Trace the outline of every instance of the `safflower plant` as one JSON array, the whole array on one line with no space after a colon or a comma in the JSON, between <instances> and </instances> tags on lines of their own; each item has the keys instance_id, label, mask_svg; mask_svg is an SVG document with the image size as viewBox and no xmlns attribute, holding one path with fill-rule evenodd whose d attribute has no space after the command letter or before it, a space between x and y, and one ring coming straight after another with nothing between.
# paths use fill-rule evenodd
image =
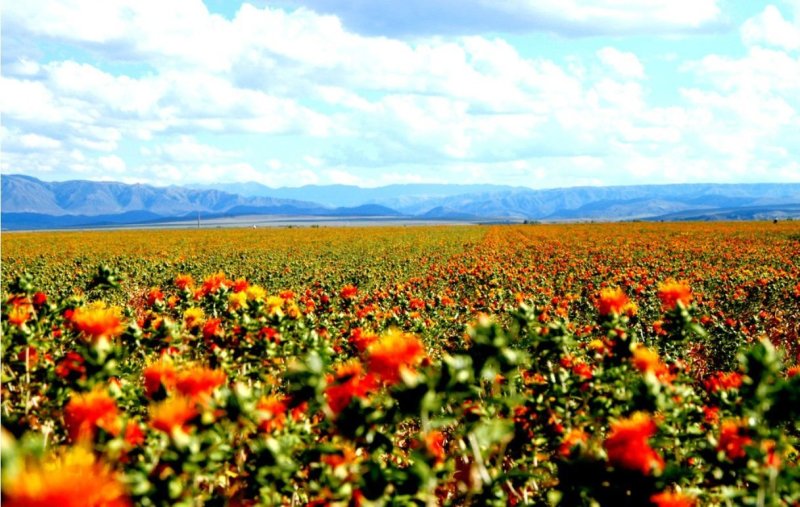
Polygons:
<instances>
[{"instance_id":1,"label":"safflower plant","mask_svg":"<svg viewBox=\"0 0 800 507\"><path fill-rule=\"evenodd\" d=\"M617 506L794 505L799 503L800 388L795 343L776 341L763 322L777 320L777 312L730 321L730 314L708 304L707 287L654 269L658 276L607 269L583 281L584 291L557 293L532 272L517 271L503 235L516 231L493 230L476 252L435 259L427 274L365 288L355 280L324 281L273 290L243 276L231 277L212 266L205 274L173 273L160 285L149 285L125 302L124 291L135 275L105 268L96 272L115 283L88 282L83 290L62 296L36 284L35 277L23 275L7 285L2 301L3 365L2 497L11 505L605 505ZM781 301L785 312L795 312L794 280L779 277L764 299ZM710 353L719 332L736 351ZM572 259L566 273L576 273L586 265ZM531 255L523 243L513 255Z\"/></svg>"}]
</instances>

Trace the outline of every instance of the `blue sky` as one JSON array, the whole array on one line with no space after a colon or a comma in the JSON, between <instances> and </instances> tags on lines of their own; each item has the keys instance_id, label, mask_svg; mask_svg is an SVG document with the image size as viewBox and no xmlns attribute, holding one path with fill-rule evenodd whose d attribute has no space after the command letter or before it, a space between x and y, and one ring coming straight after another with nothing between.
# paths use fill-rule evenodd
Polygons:
<instances>
[{"instance_id":1,"label":"blue sky","mask_svg":"<svg viewBox=\"0 0 800 507\"><path fill-rule=\"evenodd\" d=\"M253 181L272 186L343 183L371 186L406 182L493 183L543 188L570 186L692 182L800 182L800 0L765 2L746 0L531 0L500 2L493 0L257 0L241 3L225 0L24 1L4 3L2 17L2 90L0 101L3 173L24 173L46 180L86 179L149 183L158 185Z\"/></svg>"}]
</instances>

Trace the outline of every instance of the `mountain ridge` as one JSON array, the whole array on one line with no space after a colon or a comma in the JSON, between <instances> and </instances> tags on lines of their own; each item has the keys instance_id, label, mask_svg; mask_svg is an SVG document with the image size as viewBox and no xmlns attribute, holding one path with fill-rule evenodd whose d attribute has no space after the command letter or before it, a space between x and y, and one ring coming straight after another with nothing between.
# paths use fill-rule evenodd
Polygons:
<instances>
[{"instance_id":1,"label":"mountain ridge","mask_svg":"<svg viewBox=\"0 0 800 507\"><path fill-rule=\"evenodd\" d=\"M76 180L61 182L45 182L32 176L2 175L2 216L4 230L40 225L44 228L67 224L90 227L95 222L127 224L140 215L154 220L183 219L194 212L217 216L268 215L337 217L385 217L393 219L441 219L472 222L485 221L569 221L584 220L607 221L651 219L686 220L722 219L729 217L777 218L800 218L800 183L698 184L636 185L601 187L590 186L543 189L485 184L457 185L435 184L407 184L368 188L345 185L318 185L273 189L276 195L242 195L218 189L173 186L159 187L150 185ZM259 184L249 192L264 194L269 188ZM233 188L227 184L220 184L220 188Z\"/></svg>"}]
</instances>

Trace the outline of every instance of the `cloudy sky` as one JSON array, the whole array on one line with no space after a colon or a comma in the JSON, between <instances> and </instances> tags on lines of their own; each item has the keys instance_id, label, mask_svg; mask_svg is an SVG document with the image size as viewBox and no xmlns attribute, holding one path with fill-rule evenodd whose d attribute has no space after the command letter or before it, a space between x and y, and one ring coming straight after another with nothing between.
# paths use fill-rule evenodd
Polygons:
<instances>
[{"instance_id":1,"label":"cloudy sky","mask_svg":"<svg viewBox=\"0 0 800 507\"><path fill-rule=\"evenodd\" d=\"M800 0L402 0L296 0L236 2L227 0L29 0L4 2L2 16L2 72L0 98L3 173L26 173L46 180L99 179L166 185L254 180L271 186L338 183L372 186L401 182L501 183L543 188L566 186L688 182L800 182Z\"/></svg>"}]
</instances>

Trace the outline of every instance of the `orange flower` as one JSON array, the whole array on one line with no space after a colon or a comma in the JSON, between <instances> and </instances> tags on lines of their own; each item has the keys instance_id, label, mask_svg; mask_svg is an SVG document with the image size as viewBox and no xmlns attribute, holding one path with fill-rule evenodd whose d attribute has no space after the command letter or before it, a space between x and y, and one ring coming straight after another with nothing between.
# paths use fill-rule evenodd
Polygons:
<instances>
[{"instance_id":1,"label":"orange flower","mask_svg":"<svg viewBox=\"0 0 800 507\"><path fill-rule=\"evenodd\" d=\"M148 306L153 306L164 302L164 293L158 288L154 287L149 290L147 297L147 302Z\"/></svg>"},{"instance_id":2,"label":"orange flower","mask_svg":"<svg viewBox=\"0 0 800 507\"><path fill-rule=\"evenodd\" d=\"M425 435L424 439L426 447L429 453L435 458L437 463L443 462L445 457L445 446L444 448L445 438L442 432L436 430L432 430Z\"/></svg>"},{"instance_id":3,"label":"orange flower","mask_svg":"<svg viewBox=\"0 0 800 507\"><path fill-rule=\"evenodd\" d=\"M104 302L100 301L81 308L77 308L72 315L71 320L76 329L94 342L104 339L110 339L120 335L124 330L122 322L122 313L120 308L116 307L108 307Z\"/></svg>"},{"instance_id":4,"label":"orange flower","mask_svg":"<svg viewBox=\"0 0 800 507\"><path fill-rule=\"evenodd\" d=\"M214 390L225 383L227 378L225 373L220 370L215 370L204 367L194 367L181 371L176 375L176 387L179 392L184 395L195 400L203 402L211 395Z\"/></svg>"},{"instance_id":5,"label":"orange flower","mask_svg":"<svg viewBox=\"0 0 800 507\"><path fill-rule=\"evenodd\" d=\"M736 372L715 372L706 379L704 383L707 390L712 393L723 390L738 389L743 384L743 375Z\"/></svg>"},{"instance_id":6,"label":"orange flower","mask_svg":"<svg viewBox=\"0 0 800 507\"><path fill-rule=\"evenodd\" d=\"M728 458L732 460L740 459L746 457L745 447L751 445L753 441L747 434L747 429L735 421L728 420L721 423L720 435L717 447L717 451L723 451Z\"/></svg>"},{"instance_id":7,"label":"orange flower","mask_svg":"<svg viewBox=\"0 0 800 507\"><path fill-rule=\"evenodd\" d=\"M678 303L687 306L691 303L693 297L691 289L686 282L680 282L670 279L658 285L658 296L665 310L671 310L675 308Z\"/></svg>"},{"instance_id":8,"label":"orange flower","mask_svg":"<svg viewBox=\"0 0 800 507\"><path fill-rule=\"evenodd\" d=\"M177 431L185 431L188 423L199 414L194 400L183 397L170 398L150 407L150 427L156 430L162 431L170 435Z\"/></svg>"},{"instance_id":9,"label":"orange flower","mask_svg":"<svg viewBox=\"0 0 800 507\"><path fill-rule=\"evenodd\" d=\"M204 281L202 287L198 291L201 297L208 294L212 294L229 285L230 284L224 272L220 271L208 276Z\"/></svg>"},{"instance_id":10,"label":"orange flower","mask_svg":"<svg viewBox=\"0 0 800 507\"><path fill-rule=\"evenodd\" d=\"M369 372L374 374L382 381L391 384L398 382L401 378L401 371L413 371L413 367L425 356L425 350L423 344L415 335L392 330L368 347L368 366Z\"/></svg>"},{"instance_id":11,"label":"orange flower","mask_svg":"<svg viewBox=\"0 0 800 507\"><path fill-rule=\"evenodd\" d=\"M256 404L256 409L259 413L259 429L265 432L269 433L283 428L286 421L288 407L283 396L277 395L263 396Z\"/></svg>"},{"instance_id":12,"label":"orange flower","mask_svg":"<svg viewBox=\"0 0 800 507\"><path fill-rule=\"evenodd\" d=\"M195 283L193 277L189 274L179 274L175 279L175 284L179 290L193 289Z\"/></svg>"},{"instance_id":13,"label":"orange flower","mask_svg":"<svg viewBox=\"0 0 800 507\"><path fill-rule=\"evenodd\" d=\"M125 507L132 505L127 496L123 485L109 468L100 462L96 462L91 452L80 447L74 447L64 454L47 462L28 465L15 476L3 483L3 506L10 507Z\"/></svg>"},{"instance_id":14,"label":"orange flower","mask_svg":"<svg viewBox=\"0 0 800 507\"><path fill-rule=\"evenodd\" d=\"M21 296L10 296L8 303L12 306L8 312L7 316L9 323L19 327L26 323L33 315L33 306L29 298Z\"/></svg>"},{"instance_id":15,"label":"orange flower","mask_svg":"<svg viewBox=\"0 0 800 507\"><path fill-rule=\"evenodd\" d=\"M599 298L597 302L597 309L601 315L607 315L614 314L619 315L625 313L632 315L636 314L637 309L636 305L630 301L621 288L605 288L600 291Z\"/></svg>"},{"instance_id":16,"label":"orange flower","mask_svg":"<svg viewBox=\"0 0 800 507\"><path fill-rule=\"evenodd\" d=\"M776 469L780 468L781 464L781 458L778 452L776 452L776 441L769 439L762 441L761 446L762 450L765 454L765 463L767 467Z\"/></svg>"},{"instance_id":17,"label":"orange flower","mask_svg":"<svg viewBox=\"0 0 800 507\"><path fill-rule=\"evenodd\" d=\"M334 469L352 464L357 462L358 456L353 448L348 445L344 445L338 453L325 454L321 457L321 461Z\"/></svg>"},{"instance_id":18,"label":"orange flower","mask_svg":"<svg viewBox=\"0 0 800 507\"><path fill-rule=\"evenodd\" d=\"M67 431L72 441L85 440L93 440L96 430L100 428L109 433L116 435L119 430L117 406L115 400L104 390L99 387L88 393L72 395L64 410L64 418Z\"/></svg>"},{"instance_id":19,"label":"orange flower","mask_svg":"<svg viewBox=\"0 0 800 507\"><path fill-rule=\"evenodd\" d=\"M325 390L325 394L329 406L334 414L338 414L349 405L353 397L366 398L369 392L376 387L375 378L371 375L365 375L361 364L357 359L338 366L335 375L328 375L328 385Z\"/></svg>"},{"instance_id":20,"label":"orange flower","mask_svg":"<svg viewBox=\"0 0 800 507\"><path fill-rule=\"evenodd\" d=\"M658 353L644 346L638 346L633 350L632 362L635 368L644 373L657 371L661 363Z\"/></svg>"},{"instance_id":21,"label":"orange flower","mask_svg":"<svg viewBox=\"0 0 800 507\"><path fill-rule=\"evenodd\" d=\"M174 367L172 363L169 359L162 358L158 361L149 365L144 368L143 372L145 392L148 397L153 397L162 387L167 391L173 388L175 384L176 376Z\"/></svg>"},{"instance_id":22,"label":"orange flower","mask_svg":"<svg viewBox=\"0 0 800 507\"><path fill-rule=\"evenodd\" d=\"M559 448L559 454L563 457L568 457L572 454L573 450L576 446L585 444L587 442L588 436L584 430L573 428L565 435Z\"/></svg>"},{"instance_id":23,"label":"orange flower","mask_svg":"<svg viewBox=\"0 0 800 507\"><path fill-rule=\"evenodd\" d=\"M369 346L379 338L376 335L370 332L366 332L360 327L352 330L348 340L348 342L355 346L357 350L361 353L368 349Z\"/></svg>"},{"instance_id":24,"label":"orange flower","mask_svg":"<svg viewBox=\"0 0 800 507\"><path fill-rule=\"evenodd\" d=\"M652 374L658 379L664 382L670 382L672 379L669 373L669 369L660 359L658 353L644 346L637 346L634 350L632 356L632 362L635 368L644 374Z\"/></svg>"},{"instance_id":25,"label":"orange flower","mask_svg":"<svg viewBox=\"0 0 800 507\"><path fill-rule=\"evenodd\" d=\"M651 496L650 501L657 507L694 507L696 504L696 499L693 497L682 493L674 492L663 492Z\"/></svg>"},{"instance_id":26,"label":"orange flower","mask_svg":"<svg viewBox=\"0 0 800 507\"><path fill-rule=\"evenodd\" d=\"M344 286L340 292L340 297L345 300L349 300L354 299L358 292L358 288L351 284L349 284Z\"/></svg>"},{"instance_id":27,"label":"orange flower","mask_svg":"<svg viewBox=\"0 0 800 507\"><path fill-rule=\"evenodd\" d=\"M719 407L707 406L703 406L702 408L704 415L704 420L707 424L712 425L716 425L719 421Z\"/></svg>"},{"instance_id":28,"label":"orange flower","mask_svg":"<svg viewBox=\"0 0 800 507\"><path fill-rule=\"evenodd\" d=\"M604 444L610 462L613 466L638 471L646 475L654 470L659 471L664 467L663 459L649 446L648 439L655 434L657 427L648 414L641 412L636 412L632 417L616 421L611 424L611 431Z\"/></svg>"}]
</instances>

